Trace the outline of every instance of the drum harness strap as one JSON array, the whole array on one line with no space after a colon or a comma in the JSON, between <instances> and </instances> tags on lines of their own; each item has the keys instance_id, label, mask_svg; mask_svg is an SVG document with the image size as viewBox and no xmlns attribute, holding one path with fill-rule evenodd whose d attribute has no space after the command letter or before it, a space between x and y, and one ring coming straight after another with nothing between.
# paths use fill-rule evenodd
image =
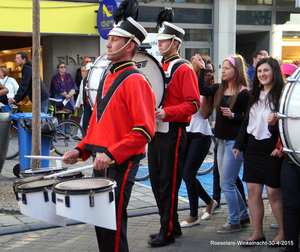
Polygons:
<instances>
[{"instance_id":1,"label":"drum harness strap","mask_svg":"<svg viewBox=\"0 0 300 252\"><path fill-rule=\"evenodd\" d=\"M136 73L141 74L145 77L145 75L138 70L136 69L129 69L125 71L124 71L117 76L109 88L107 92L103 98L102 99L102 95L104 83L108 74L104 76L100 82L97 94L97 122L98 124L109 102L114 94L116 90L123 82L127 77L131 75ZM147 80L149 84L150 86L150 82Z\"/></svg>"},{"instance_id":2,"label":"drum harness strap","mask_svg":"<svg viewBox=\"0 0 300 252\"><path fill-rule=\"evenodd\" d=\"M174 73L177 69L177 68L183 64L187 64L188 66L192 67L191 63L187 60L183 59L175 59L177 60L173 60L170 64L167 70L167 71L164 72L166 77L166 82L168 85L171 80Z\"/></svg>"}]
</instances>

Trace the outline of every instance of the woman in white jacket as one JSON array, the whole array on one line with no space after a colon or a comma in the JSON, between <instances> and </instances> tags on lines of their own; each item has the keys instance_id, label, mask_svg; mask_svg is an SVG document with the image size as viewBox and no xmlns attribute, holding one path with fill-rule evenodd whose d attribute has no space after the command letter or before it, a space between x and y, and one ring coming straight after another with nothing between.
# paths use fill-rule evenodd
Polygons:
<instances>
[{"instance_id":1,"label":"woman in white jacket","mask_svg":"<svg viewBox=\"0 0 300 252\"><path fill-rule=\"evenodd\" d=\"M9 93L0 97L0 102L1 102L6 105L4 109L4 107L1 108L3 109L8 112L9 112L10 108L8 105L8 99L10 98L14 98L19 88L19 86L15 79L11 77L8 77L8 69L4 66L0 66L0 83L4 85L9 91Z\"/></svg>"}]
</instances>

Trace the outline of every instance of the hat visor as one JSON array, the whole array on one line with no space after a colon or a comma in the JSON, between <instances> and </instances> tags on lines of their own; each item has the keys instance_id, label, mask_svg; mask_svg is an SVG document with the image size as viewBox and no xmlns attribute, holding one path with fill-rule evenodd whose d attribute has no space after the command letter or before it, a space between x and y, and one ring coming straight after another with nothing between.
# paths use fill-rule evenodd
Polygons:
<instances>
[{"instance_id":1,"label":"hat visor","mask_svg":"<svg viewBox=\"0 0 300 252\"><path fill-rule=\"evenodd\" d=\"M156 40L163 40L172 39L173 38L172 35L169 35L159 34L156 36Z\"/></svg>"},{"instance_id":2,"label":"hat visor","mask_svg":"<svg viewBox=\"0 0 300 252\"><path fill-rule=\"evenodd\" d=\"M131 34L126 31L122 29L116 28L115 28L113 29L109 32L108 36L117 36L122 37L129 38L133 35ZM134 41L139 45L141 44L141 43L136 36L133 40Z\"/></svg>"}]
</instances>

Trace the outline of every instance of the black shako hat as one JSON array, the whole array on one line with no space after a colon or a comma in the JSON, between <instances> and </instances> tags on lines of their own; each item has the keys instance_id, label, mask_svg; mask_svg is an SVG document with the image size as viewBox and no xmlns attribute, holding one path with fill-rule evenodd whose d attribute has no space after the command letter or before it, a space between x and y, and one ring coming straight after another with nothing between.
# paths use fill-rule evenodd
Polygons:
<instances>
[{"instance_id":1,"label":"black shako hat","mask_svg":"<svg viewBox=\"0 0 300 252\"><path fill-rule=\"evenodd\" d=\"M119 22L118 23L109 33L108 36L110 35L114 35L116 36L130 38L133 36L134 36L133 41L134 41L140 46L143 40L147 37L147 33L143 26L141 25L137 22L131 17L126 18L126 19Z\"/></svg>"},{"instance_id":2,"label":"black shako hat","mask_svg":"<svg viewBox=\"0 0 300 252\"><path fill-rule=\"evenodd\" d=\"M156 36L156 40L161 40L172 39L174 35L175 36L175 40L179 41L181 44L185 33L185 31L177 26L169 22L165 21L162 23L162 27L159 28L157 38Z\"/></svg>"}]
</instances>

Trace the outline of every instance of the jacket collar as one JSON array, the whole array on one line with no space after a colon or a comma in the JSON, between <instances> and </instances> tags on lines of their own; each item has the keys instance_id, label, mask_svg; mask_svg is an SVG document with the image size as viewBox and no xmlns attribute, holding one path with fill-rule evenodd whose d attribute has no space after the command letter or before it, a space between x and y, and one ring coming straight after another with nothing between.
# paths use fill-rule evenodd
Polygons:
<instances>
[{"instance_id":1,"label":"jacket collar","mask_svg":"<svg viewBox=\"0 0 300 252\"><path fill-rule=\"evenodd\" d=\"M164 65L176 59L179 59L181 57L177 54L173 55L167 58L168 59L163 58L162 60L162 64Z\"/></svg>"},{"instance_id":2,"label":"jacket collar","mask_svg":"<svg viewBox=\"0 0 300 252\"><path fill-rule=\"evenodd\" d=\"M136 66L134 62L132 61L125 61L121 62L113 64L111 68L110 67L110 71L113 75L114 74L123 69L131 66L134 67Z\"/></svg>"}]
</instances>

